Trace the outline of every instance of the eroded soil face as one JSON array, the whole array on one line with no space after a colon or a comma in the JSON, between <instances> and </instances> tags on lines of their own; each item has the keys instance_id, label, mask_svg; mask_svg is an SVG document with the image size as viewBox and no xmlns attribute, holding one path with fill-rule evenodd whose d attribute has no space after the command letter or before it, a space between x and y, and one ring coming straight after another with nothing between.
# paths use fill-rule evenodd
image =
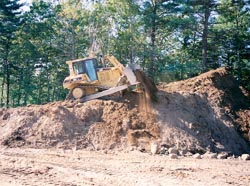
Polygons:
<instances>
[{"instance_id":1,"label":"eroded soil face","mask_svg":"<svg viewBox=\"0 0 250 186\"><path fill-rule=\"evenodd\" d=\"M161 135L171 142L171 135L178 135L176 140L183 146L190 145L192 149L201 149L203 152L205 146L208 151L219 152L224 151L235 154L239 154L243 152L249 152L250 133L249 132L250 127L249 108L249 97L239 88L237 83L233 77L223 68L200 75L200 76L183 81L166 84L162 83L159 87L161 91L159 96L162 104L155 106L160 110L158 116L163 120L162 124L168 128L168 129L162 131L168 133ZM169 128L174 130L169 134ZM161 114L163 112L167 113L165 115Z\"/></svg>"}]
</instances>

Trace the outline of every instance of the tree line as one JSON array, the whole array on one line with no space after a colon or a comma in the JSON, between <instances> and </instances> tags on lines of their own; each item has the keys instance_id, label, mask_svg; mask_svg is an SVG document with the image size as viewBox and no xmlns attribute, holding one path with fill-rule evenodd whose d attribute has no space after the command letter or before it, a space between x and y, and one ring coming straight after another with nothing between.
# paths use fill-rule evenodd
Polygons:
<instances>
[{"instance_id":1,"label":"tree line","mask_svg":"<svg viewBox=\"0 0 250 186\"><path fill-rule=\"evenodd\" d=\"M242 86L249 90L250 68L250 0L244 0L124 0L75 0L59 1L34 0L27 11L23 11L26 5L16 0L1 0L0 7L0 107L5 107L32 104L41 104L58 100L64 100L68 91L63 89L62 82L68 74L68 68L65 61L88 56L91 51L98 55L111 54L124 64L131 63L139 64L143 70L157 82L162 81L169 82L189 78L212 69L222 66L227 66Z\"/></svg>"}]
</instances>

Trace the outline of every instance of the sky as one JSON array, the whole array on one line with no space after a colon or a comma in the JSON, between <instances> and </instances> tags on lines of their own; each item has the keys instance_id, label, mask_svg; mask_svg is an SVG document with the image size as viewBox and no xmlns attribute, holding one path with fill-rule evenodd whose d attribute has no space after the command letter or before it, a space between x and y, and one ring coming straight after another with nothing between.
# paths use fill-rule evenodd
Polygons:
<instances>
[{"instance_id":1,"label":"sky","mask_svg":"<svg viewBox=\"0 0 250 186\"><path fill-rule=\"evenodd\" d=\"M21 9L24 11L29 11L29 6L32 2L32 0L19 0L20 3L24 3L25 4Z\"/></svg>"}]
</instances>

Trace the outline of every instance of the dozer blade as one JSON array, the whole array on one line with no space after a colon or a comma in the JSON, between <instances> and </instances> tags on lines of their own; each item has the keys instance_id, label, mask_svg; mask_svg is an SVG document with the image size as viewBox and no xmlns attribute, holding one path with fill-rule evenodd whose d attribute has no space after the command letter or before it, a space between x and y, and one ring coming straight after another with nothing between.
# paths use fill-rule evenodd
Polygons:
<instances>
[{"instance_id":1,"label":"dozer blade","mask_svg":"<svg viewBox=\"0 0 250 186\"><path fill-rule=\"evenodd\" d=\"M95 99L109 95L113 94L120 91L124 90L128 88L128 85L124 84L126 85L123 85L111 88L107 90L93 94L93 95L86 96L80 99L80 102L84 102Z\"/></svg>"},{"instance_id":2,"label":"dozer blade","mask_svg":"<svg viewBox=\"0 0 250 186\"><path fill-rule=\"evenodd\" d=\"M138 83L137 79L134 72L133 71L129 66L128 66L124 68L124 73L126 76L130 84L133 85Z\"/></svg>"}]
</instances>

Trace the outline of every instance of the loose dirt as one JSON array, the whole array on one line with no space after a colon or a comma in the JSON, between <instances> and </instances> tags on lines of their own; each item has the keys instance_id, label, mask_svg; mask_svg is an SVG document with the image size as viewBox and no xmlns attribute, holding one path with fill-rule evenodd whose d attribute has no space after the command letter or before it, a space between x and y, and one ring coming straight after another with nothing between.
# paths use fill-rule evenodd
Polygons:
<instances>
[{"instance_id":1,"label":"loose dirt","mask_svg":"<svg viewBox=\"0 0 250 186\"><path fill-rule=\"evenodd\" d=\"M206 73L194 78L168 84L161 83L158 87L157 99L156 103L148 104L147 99L142 99L137 93L126 93L124 97L113 100L95 100L83 103L75 101L70 101L50 103L45 105L32 105L24 107L0 110L0 141L2 145L10 147L21 147L23 146L37 148L75 148L80 149L85 148L98 150L119 148L125 150L132 147L136 147L146 151L150 151L150 143L156 143L160 146L164 146L168 148L173 147L184 151L205 153L206 151L217 152L225 152L238 155L244 153L249 153L249 130L250 126L249 111L249 99L243 93L232 76L223 68Z\"/></svg>"},{"instance_id":2,"label":"loose dirt","mask_svg":"<svg viewBox=\"0 0 250 186\"><path fill-rule=\"evenodd\" d=\"M162 84L159 86L161 91L159 97L161 104L157 105L156 109L159 113L159 119L164 127L166 128L161 136L166 139L168 144L178 144L183 148L187 148L195 150L205 151L220 152L224 151L229 153L238 154L245 152L249 152L249 132L250 128L249 107L249 97L247 97L239 87L235 79L227 72L225 68L221 68L184 81L181 81L168 84Z\"/></svg>"},{"instance_id":3,"label":"loose dirt","mask_svg":"<svg viewBox=\"0 0 250 186\"><path fill-rule=\"evenodd\" d=\"M154 122L154 117L149 114L143 112L139 112L136 107L131 107L128 100L124 100L124 102L95 100L84 103L72 102L60 102L37 106L32 105L26 108L18 108L6 110L2 110L2 115L1 130L0 134L2 137L1 141L3 145L10 147L19 147L23 146L37 148L49 148L53 147L60 148L88 148L97 150L106 149L121 148L127 146L127 143L131 143L131 145L138 145L137 138L145 138L148 142L159 137L159 126Z\"/></svg>"},{"instance_id":4,"label":"loose dirt","mask_svg":"<svg viewBox=\"0 0 250 186\"><path fill-rule=\"evenodd\" d=\"M8 180L2 183L11 183L15 185L12 178L16 179L20 175L25 176L20 185L36 185L35 181L28 183L24 180L38 175L37 182L45 174L46 185L125 185L129 182L133 185L147 185L147 180L149 185L163 185L164 181L170 185L178 183L182 185L199 185L198 175L214 175L215 179L211 177L210 181L217 181L223 185L234 183L238 179L238 185L249 183L249 175L245 176L245 171L238 174L231 172L228 176L233 175L232 179L227 178L226 171L228 167L219 168L224 162L215 162L211 160L183 160L180 167L174 165L176 161L164 160L165 156L156 156L152 157L148 154L152 151L152 145L156 145L156 153L164 154L168 149L175 148L178 152L178 156L184 156L197 153L201 154L208 153L226 154L230 156L238 156L244 153L250 153L250 102L248 93L240 88L234 78L229 74L224 67L187 80L167 84L162 82L157 86L158 92L153 85L144 85L144 89L153 89L156 93L142 97L138 93L128 92L121 97L116 97L109 100L94 100L83 103L76 101L69 101L49 103L44 105L30 105L26 107L13 108L9 109L0 108L0 147L1 153L0 178ZM89 156L96 158L101 162L108 161L109 158L114 159L114 163L121 164L121 167L109 168L110 164L102 163L98 166L97 160L92 160ZM67 171L74 173L73 182L60 181L65 175ZM145 156L136 154L135 162L140 162L137 168L129 158L135 158L133 152L147 152ZM207 167L211 162L217 166L216 170L222 171L221 175L212 172L211 167ZM60 176L53 176L58 180L53 183L53 179L49 179L50 174L56 174L55 169L60 172ZM77 167L77 158L81 159L80 163L85 163L89 161L89 165ZM29 161L39 162L39 169L32 165ZM202 166L190 166L197 161L201 161ZM81 184L77 178L86 178L87 182ZM237 166L233 159L226 165ZM71 151L73 160L70 155L65 155L65 151ZM151 103L148 102L147 96L156 101ZM146 162L153 158L157 159L151 164ZM99 153L112 155L103 158ZM101 175L107 180L102 182L99 177ZM156 179L158 172L161 176L160 181ZM12 169L7 167L14 161ZM146 178L148 174L152 176L152 180ZM135 182L139 176L143 180ZM20 164L22 161L26 162L24 166ZM92 166L91 162L95 168L88 170ZM15 154L19 149L21 153ZM82 157L87 160L82 162ZM126 177L121 177L123 172ZM128 167L124 167L127 161ZM186 180L190 178L196 181ZM142 169L145 164L146 170ZM243 164L241 168L246 169ZM54 165L54 161L59 163ZM179 180L184 180L185 184ZM171 167L166 168L167 164Z\"/></svg>"},{"instance_id":5,"label":"loose dirt","mask_svg":"<svg viewBox=\"0 0 250 186\"><path fill-rule=\"evenodd\" d=\"M130 185L137 186L174 186L178 185L185 186L198 186L202 185L223 186L249 186L250 180L249 174L250 170L250 161L207 159L180 158L176 160L172 160L165 156L151 156L150 154L133 151L129 153L117 152L104 153L103 151L85 151L85 150L61 152L57 150L33 149L17 149L12 149L0 150L0 185L3 186L57 186L92 186L113 186L111 185L124 186Z\"/></svg>"}]
</instances>

